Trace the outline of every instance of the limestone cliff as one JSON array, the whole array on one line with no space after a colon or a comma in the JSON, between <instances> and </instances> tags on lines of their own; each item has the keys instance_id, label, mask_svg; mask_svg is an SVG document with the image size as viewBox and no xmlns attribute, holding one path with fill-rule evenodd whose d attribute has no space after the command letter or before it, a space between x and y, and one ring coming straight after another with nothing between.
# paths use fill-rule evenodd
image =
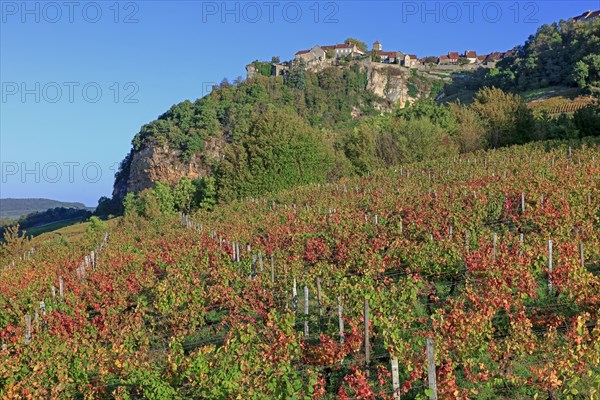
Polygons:
<instances>
[{"instance_id":1,"label":"limestone cliff","mask_svg":"<svg viewBox=\"0 0 600 400\"><path fill-rule=\"evenodd\" d=\"M367 71L368 82L367 89L378 96L387 100L391 103L403 107L408 103L412 104L416 100L430 96L432 88L431 79L429 79L419 72L414 72L410 69L399 65L368 62L362 65Z\"/></svg>"},{"instance_id":2,"label":"limestone cliff","mask_svg":"<svg viewBox=\"0 0 600 400\"><path fill-rule=\"evenodd\" d=\"M153 186L153 182L163 182L171 184L175 184L184 177L195 178L212 175L211 169L212 159L221 157L224 142L222 138L213 137L207 142L205 149L202 153L194 155L187 160L182 159L180 150L170 148L168 145L150 145L137 151L133 150L124 162L122 173L116 178L113 191L113 197L121 199L129 192L138 193Z\"/></svg>"}]
</instances>

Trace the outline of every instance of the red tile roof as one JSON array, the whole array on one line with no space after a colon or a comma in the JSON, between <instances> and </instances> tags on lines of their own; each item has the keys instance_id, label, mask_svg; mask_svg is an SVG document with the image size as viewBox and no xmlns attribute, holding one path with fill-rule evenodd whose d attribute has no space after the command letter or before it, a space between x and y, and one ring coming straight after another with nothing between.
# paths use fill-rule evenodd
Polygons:
<instances>
[{"instance_id":1,"label":"red tile roof","mask_svg":"<svg viewBox=\"0 0 600 400\"><path fill-rule=\"evenodd\" d=\"M478 58L477 59L481 61L483 61L489 56L485 55L480 55L476 57Z\"/></svg>"},{"instance_id":2,"label":"red tile roof","mask_svg":"<svg viewBox=\"0 0 600 400\"><path fill-rule=\"evenodd\" d=\"M487 61L496 61L503 57L502 56L501 53L497 52L491 52L486 58Z\"/></svg>"},{"instance_id":3,"label":"red tile roof","mask_svg":"<svg viewBox=\"0 0 600 400\"><path fill-rule=\"evenodd\" d=\"M445 60L449 59L448 56L444 55L442 55L438 58L441 60Z\"/></svg>"},{"instance_id":4,"label":"red tile roof","mask_svg":"<svg viewBox=\"0 0 600 400\"><path fill-rule=\"evenodd\" d=\"M376 55L382 56L395 57L397 56L397 52L393 51L375 51Z\"/></svg>"},{"instance_id":5,"label":"red tile roof","mask_svg":"<svg viewBox=\"0 0 600 400\"><path fill-rule=\"evenodd\" d=\"M413 54L410 54L409 57L411 59L417 59L417 56Z\"/></svg>"},{"instance_id":6,"label":"red tile roof","mask_svg":"<svg viewBox=\"0 0 600 400\"><path fill-rule=\"evenodd\" d=\"M476 58L477 56L475 51L467 51L466 53L466 57L469 58Z\"/></svg>"},{"instance_id":7,"label":"red tile roof","mask_svg":"<svg viewBox=\"0 0 600 400\"><path fill-rule=\"evenodd\" d=\"M459 59L460 57L458 52L449 52L448 55L449 59Z\"/></svg>"},{"instance_id":8,"label":"red tile roof","mask_svg":"<svg viewBox=\"0 0 600 400\"><path fill-rule=\"evenodd\" d=\"M306 54L310 52L310 50L301 50L295 53L295 55L297 55Z\"/></svg>"}]
</instances>

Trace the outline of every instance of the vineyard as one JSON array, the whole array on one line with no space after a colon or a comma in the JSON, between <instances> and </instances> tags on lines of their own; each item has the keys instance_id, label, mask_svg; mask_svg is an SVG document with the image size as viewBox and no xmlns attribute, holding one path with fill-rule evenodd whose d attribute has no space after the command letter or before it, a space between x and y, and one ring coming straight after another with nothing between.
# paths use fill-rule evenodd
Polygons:
<instances>
[{"instance_id":1,"label":"vineyard","mask_svg":"<svg viewBox=\"0 0 600 400\"><path fill-rule=\"evenodd\" d=\"M128 214L95 243L82 240L75 245L51 239L20 260L1 260L0 282L0 397L10 399L70 398L165 399L285 398L290 399L600 399L600 147L592 141L585 143L538 143L401 166L359 178L349 178L325 185L310 185L258 199L248 199L189 215L156 214L151 220Z\"/></svg>"},{"instance_id":2,"label":"vineyard","mask_svg":"<svg viewBox=\"0 0 600 400\"><path fill-rule=\"evenodd\" d=\"M533 110L538 114L544 112L551 116L557 116L563 114L571 114L593 104L593 99L590 97L585 97L581 96L573 99L563 96L557 96L546 99L536 100L528 103L528 107Z\"/></svg>"}]
</instances>

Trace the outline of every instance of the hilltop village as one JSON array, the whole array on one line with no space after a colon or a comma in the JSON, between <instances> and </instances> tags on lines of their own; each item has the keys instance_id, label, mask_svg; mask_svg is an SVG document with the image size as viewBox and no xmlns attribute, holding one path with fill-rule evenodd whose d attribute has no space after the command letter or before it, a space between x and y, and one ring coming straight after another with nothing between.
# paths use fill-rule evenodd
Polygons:
<instances>
[{"instance_id":1,"label":"hilltop village","mask_svg":"<svg viewBox=\"0 0 600 400\"><path fill-rule=\"evenodd\" d=\"M309 49L296 51L293 60L280 62L276 56L270 63L256 61L246 66L247 76L250 77L257 73L275 76L286 75L293 63L300 63L308 69L319 69L329 65L338 65L352 60L385 64L396 65L401 67L422 69L420 68L456 69L493 68L501 60L514 55L513 50L478 55L474 50L465 50L464 52L450 51L445 55L420 57L414 54L410 54L397 50L384 50L381 42L375 40L370 51L365 50L365 46L359 46L353 39L348 39L344 43L331 45L316 45Z\"/></svg>"},{"instance_id":2,"label":"hilltop village","mask_svg":"<svg viewBox=\"0 0 600 400\"><path fill-rule=\"evenodd\" d=\"M311 48L297 51L292 60L281 62L277 56L269 62L254 61L246 66L248 79L258 73L265 75L278 76L287 74L294 63L304 65L307 70L318 70L330 65L339 65L351 61L359 61L395 65L401 67L424 70L470 70L480 68L494 68L499 61L515 56L515 50L500 52L492 52L488 54L477 54L474 50L456 51L449 51L445 54L437 56L425 56L420 58L414 54L408 54L398 50L384 50L381 42L375 40L370 51L366 50L366 44L354 39L347 39L344 43L329 45L316 45ZM600 10L596 11L588 10L580 15L570 18L569 21L590 23L600 17Z\"/></svg>"}]
</instances>

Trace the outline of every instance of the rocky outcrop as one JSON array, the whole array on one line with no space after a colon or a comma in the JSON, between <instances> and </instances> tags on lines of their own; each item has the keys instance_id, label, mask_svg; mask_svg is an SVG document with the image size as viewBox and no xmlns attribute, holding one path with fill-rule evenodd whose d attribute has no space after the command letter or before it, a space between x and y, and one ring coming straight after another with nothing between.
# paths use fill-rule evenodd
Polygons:
<instances>
[{"instance_id":1,"label":"rocky outcrop","mask_svg":"<svg viewBox=\"0 0 600 400\"><path fill-rule=\"evenodd\" d=\"M128 160L128 165L123 167L123 174L114 182L113 197L122 198L129 192L138 193L153 186L154 182L162 182L172 184L178 183L183 177L196 178L211 175L211 159L221 157L224 142L222 138L215 137L206 142L205 150L201 153L194 155L188 160L182 160L181 151L170 148L166 145L151 145L143 148L138 151L133 151Z\"/></svg>"},{"instance_id":2,"label":"rocky outcrop","mask_svg":"<svg viewBox=\"0 0 600 400\"><path fill-rule=\"evenodd\" d=\"M408 79L410 75L410 70L398 65L389 65L378 63L374 63L370 62L363 65L367 70L367 89L378 96L383 98L394 104L399 104L400 107L404 107L407 102L411 103L418 99L418 97L410 97L409 92Z\"/></svg>"}]
</instances>

